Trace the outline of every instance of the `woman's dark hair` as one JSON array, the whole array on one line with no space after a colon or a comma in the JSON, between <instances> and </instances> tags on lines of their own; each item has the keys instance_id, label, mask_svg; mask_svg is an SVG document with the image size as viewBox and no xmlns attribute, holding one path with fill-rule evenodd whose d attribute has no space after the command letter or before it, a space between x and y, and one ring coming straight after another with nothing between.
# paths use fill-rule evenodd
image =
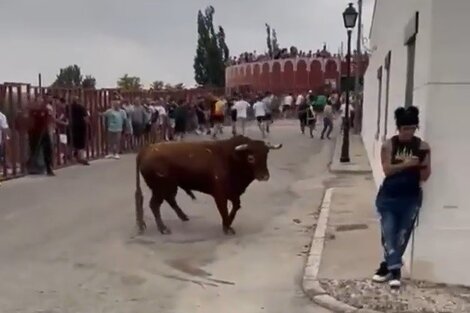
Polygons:
<instances>
[{"instance_id":1,"label":"woman's dark hair","mask_svg":"<svg viewBox=\"0 0 470 313\"><path fill-rule=\"evenodd\" d=\"M406 108L404 107L400 107L395 110L395 115L396 125L397 127L414 125L418 126L419 124L419 109L414 106L410 106Z\"/></svg>"}]
</instances>

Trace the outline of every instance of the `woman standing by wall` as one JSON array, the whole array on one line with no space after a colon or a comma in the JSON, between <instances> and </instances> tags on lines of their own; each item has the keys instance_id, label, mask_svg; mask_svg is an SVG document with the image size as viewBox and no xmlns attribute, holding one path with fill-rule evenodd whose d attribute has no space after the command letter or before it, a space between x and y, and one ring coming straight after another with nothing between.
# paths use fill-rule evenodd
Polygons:
<instances>
[{"instance_id":1,"label":"woman standing by wall","mask_svg":"<svg viewBox=\"0 0 470 313\"><path fill-rule=\"evenodd\" d=\"M380 218L382 237L382 243L384 251L384 260L373 277L374 282L384 282L389 281L389 285L393 288L399 288L401 284L401 277L402 257L405 251L422 203L422 194L421 183L427 180L431 175L430 152L430 145L414 135L419 125L419 113L418 108L412 106L407 108L400 107L395 112L396 125L399 133L388 140L382 145L381 158L385 178L379 190L376 200L376 205Z\"/></svg>"}]
</instances>

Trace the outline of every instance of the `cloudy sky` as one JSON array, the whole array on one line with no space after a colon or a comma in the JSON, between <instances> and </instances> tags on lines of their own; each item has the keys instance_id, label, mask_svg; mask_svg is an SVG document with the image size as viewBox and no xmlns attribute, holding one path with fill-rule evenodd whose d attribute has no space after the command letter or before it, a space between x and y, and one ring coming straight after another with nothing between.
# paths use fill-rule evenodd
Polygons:
<instances>
[{"instance_id":1,"label":"cloudy sky","mask_svg":"<svg viewBox=\"0 0 470 313\"><path fill-rule=\"evenodd\" d=\"M228 46L234 56L244 51L256 50L260 52L266 49L264 23L268 23L277 30L279 45L287 47L293 45L305 50L317 50L325 41L332 52L336 52L346 37L341 15L349 0L158 0L0 0L0 81L13 81L37 83L37 74L42 73L44 86L52 83L59 68L73 63L81 66L83 74L95 75L99 87L114 87L117 79L125 73L138 76L146 86L156 80L174 83L194 84L192 67L197 38L196 19L198 10L212 4L216 10L215 25L221 24L225 28ZM365 34L368 35L374 0L365 0L364 14Z\"/></svg>"}]
</instances>

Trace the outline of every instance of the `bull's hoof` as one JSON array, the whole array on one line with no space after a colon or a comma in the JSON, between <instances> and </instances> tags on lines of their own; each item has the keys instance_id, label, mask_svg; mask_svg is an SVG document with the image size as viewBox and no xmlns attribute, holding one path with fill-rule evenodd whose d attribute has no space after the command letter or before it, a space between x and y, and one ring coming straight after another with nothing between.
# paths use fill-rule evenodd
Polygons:
<instances>
[{"instance_id":1,"label":"bull's hoof","mask_svg":"<svg viewBox=\"0 0 470 313\"><path fill-rule=\"evenodd\" d=\"M227 235L234 235L236 234L235 230L231 227L224 227L223 230L226 236Z\"/></svg>"},{"instance_id":2,"label":"bull's hoof","mask_svg":"<svg viewBox=\"0 0 470 313\"><path fill-rule=\"evenodd\" d=\"M167 227L166 226L164 227L159 227L159 230L162 235L167 235L171 234L171 230Z\"/></svg>"},{"instance_id":3,"label":"bull's hoof","mask_svg":"<svg viewBox=\"0 0 470 313\"><path fill-rule=\"evenodd\" d=\"M138 231L139 234L143 234L145 231L147 227L145 222L143 221L137 223Z\"/></svg>"},{"instance_id":4,"label":"bull's hoof","mask_svg":"<svg viewBox=\"0 0 470 313\"><path fill-rule=\"evenodd\" d=\"M180 219L185 222L189 221L190 220L188 216L184 215L185 216L181 216Z\"/></svg>"}]
</instances>

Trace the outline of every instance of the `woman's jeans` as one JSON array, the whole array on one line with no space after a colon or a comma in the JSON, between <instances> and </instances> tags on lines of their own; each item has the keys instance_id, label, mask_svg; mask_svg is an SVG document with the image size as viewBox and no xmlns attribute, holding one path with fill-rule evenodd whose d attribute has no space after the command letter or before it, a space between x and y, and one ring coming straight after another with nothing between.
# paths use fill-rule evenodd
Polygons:
<instances>
[{"instance_id":1,"label":"woman's jeans","mask_svg":"<svg viewBox=\"0 0 470 313\"><path fill-rule=\"evenodd\" d=\"M384 257L388 270L399 269L402 267L402 257L405 251L413 230L419 211L421 204L421 195L417 196L399 197L389 197L384 195L380 190L376 200L376 204L380 218L382 237L382 243L384 250Z\"/></svg>"}]
</instances>

